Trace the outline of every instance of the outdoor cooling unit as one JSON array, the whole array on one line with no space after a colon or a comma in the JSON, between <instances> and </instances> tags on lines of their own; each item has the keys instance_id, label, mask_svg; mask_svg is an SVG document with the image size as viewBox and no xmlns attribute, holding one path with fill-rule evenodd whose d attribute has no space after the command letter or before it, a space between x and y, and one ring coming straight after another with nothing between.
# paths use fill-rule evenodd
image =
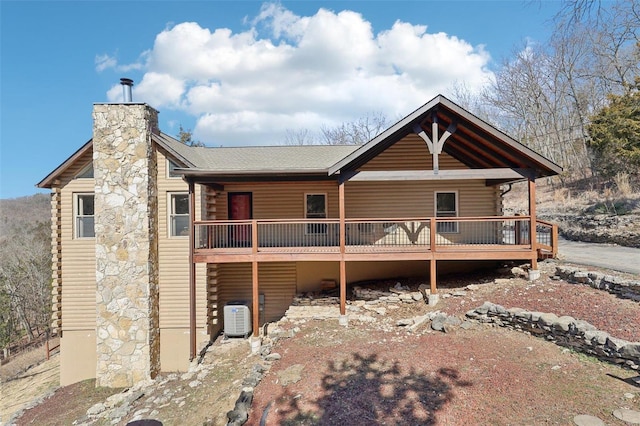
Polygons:
<instances>
[{"instance_id":1,"label":"outdoor cooling unit","mask_svg":"<svg viewBox=\"0 0 640 426\"><path fill-rule=\"evenodd\" d=\"M228 302L224 307L224 333L225 337L247 337L252 332L250 310L246 302L240 301Z\"/></svg>"}]
</instances>

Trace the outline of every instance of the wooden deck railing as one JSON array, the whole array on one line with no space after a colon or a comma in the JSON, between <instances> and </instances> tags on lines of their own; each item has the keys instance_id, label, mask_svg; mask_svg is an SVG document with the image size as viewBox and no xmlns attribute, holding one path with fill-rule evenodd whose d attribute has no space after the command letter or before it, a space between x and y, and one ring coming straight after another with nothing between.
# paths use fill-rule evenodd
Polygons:
<instances>
[{"instance_id":1,"label":"wooden deck railing","mask_svg":"<svg viewBox=\"0 0 640 426\"><path fill-rule=\"evenodd\" d=\"M425 251L439 248L476 249L496 247L507 248L532 249L530 238L530 218L526 216L498 217L413 218L391 219L345 219L345 252L352 253L395 251ZM199 221L194 223L195 250L214 251L219 253L284 252L306 253L313 252L336 253L340 251L340 221L336 219L297 219L265 220L259 219L239 221ZM548 222L536 221L536 248L555 253L557 245L557 227Z\"/></svg>"}]
</instances>

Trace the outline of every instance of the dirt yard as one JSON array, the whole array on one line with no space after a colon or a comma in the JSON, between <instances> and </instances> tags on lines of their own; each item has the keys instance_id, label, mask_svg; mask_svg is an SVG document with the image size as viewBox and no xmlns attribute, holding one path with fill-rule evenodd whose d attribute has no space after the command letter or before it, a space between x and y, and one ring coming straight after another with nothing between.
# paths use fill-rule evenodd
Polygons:
<instances>
[{"instance_id":1,"label":"dirt yard","mask_svg":"<svg viewBox=\"0 0 640 426\"><path fill-rule=\"evenodd\" d=\"M469 310L489 301L506 306L573 316L587 321L616 337L640 342L640 304L594 289L551 279L548 272L535 284L519 278L509 279L493 274L453 277L443 281L440 304L430 307L421 302L401 303L382 314L372 313L374 320L366 322L350 321L348 328L340 327L336 319L283 321L277 326L284 330L296 330L295 337L279 340L273 348L280 356L256 387L248 425L287 425L343 424L354 425L388 424L454 425L475 424L510 425L572 425L576 415L594 415L609 425L626 425L611 414L618 409L640 410L640 377L638 372L620 368L571 351L523 333L480 324L446 333L431 331L426 325L411 334L395 324L399 320L436 310L461 317ZM209 374L163 375L136 400L132 402L127 414L114 424L125 425L133 419L153 418L165 425L223 425L243 386L243 380L262 360L256 355L251 355L246 340L223 344L219 339L203 360ZM84 413L96 402L105 400L114 390L94 389L90 381L57 390L42 403L26 412L15 424L70 424L79 419L89 424L113 424L108 419L91 423Z\"/></svg>"}]
</instances>

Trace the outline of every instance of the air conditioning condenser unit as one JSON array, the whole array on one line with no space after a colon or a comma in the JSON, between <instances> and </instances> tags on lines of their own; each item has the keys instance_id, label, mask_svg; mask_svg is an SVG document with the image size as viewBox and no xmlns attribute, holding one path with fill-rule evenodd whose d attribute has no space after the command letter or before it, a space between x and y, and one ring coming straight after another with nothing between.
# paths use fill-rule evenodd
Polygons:
<instances>
[{"instance_id":1,"label":"air conditioning condenser unit","mask_svg":"<svg viewBox=\"0 0 640 426\"><path fill-rule=\"evenodd\" d=\"M252 331L251 318L251 313L249 307L247 306L247 302L239 301L228 302L224 307L224 333L225 337L246 337L250 335Z\"/></svg>"}]
</instances>

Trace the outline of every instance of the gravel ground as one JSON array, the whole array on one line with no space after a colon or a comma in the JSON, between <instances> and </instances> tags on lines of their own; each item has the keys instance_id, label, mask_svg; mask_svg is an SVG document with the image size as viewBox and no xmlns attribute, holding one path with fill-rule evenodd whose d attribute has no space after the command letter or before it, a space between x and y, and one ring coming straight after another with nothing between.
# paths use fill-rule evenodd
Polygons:
<instances>
[{"instance_id":1,"label":"gravel ground","mask_svg":"<svg viewBox=\"0 0 640 426\"><path fill-rule=\"evenodd\" d=\"M640 304L588 287L553 280L546 274L535 284L522 279L504 279L481 275L450 279L441 291L441 302L433 309L421 303L402 305L374 322L350 322L348 329L338 325L337 320L284 322L283 327L301 329L295 338L279 341L274 350L282 356L257 387L248 424L284 425L333 424L366 425L378 424L395 425L417 424L424 425L572 425L575 415L594 415L609 425L625 425L611 414L618 408L640 410L640 386L633 381L639 372L623 369L571 351L525 333L479 324L468 330L459 329L447 334L430 331L427 326L412 335L394 325L397 319L421 315L435 309L461 317L469 310L482 304L486 300L506 306L573 316L585 320L617 337L632 341L640 341ZM547 273L553 270L553 264L546 264ZM471 283L473 290L462 289Z\"/></svg>"},{"instance_id":2,"label":"gravel ground","mask_svg":"<svg viewBox=\"0 0 640 426\"><path fill-rule=\"evenodd\" d=\"M640 385L635 383L639 373L601 362L523 333L480 324L446 333L430 331L426 325L411 334L395 324L398 319L410 318L436 310L461 317L468 311L488 301L502 305L571 316L587 321L616 337L640 342L640 304L585 286L553 280L554 262L540 263L543 277L535 283L494 273L446 277L440 284L441 302L434 308L421 302L397 304L396 310L387 305L384 314L361 310L376 320L368 322L350 321L348 328L339 326L337 319L284 321L278 326L296 332L295 337L278 341L273 350L281 355L256 388L248 425L306 425L376 425L572 425L575 415L595 415L609 425L625 425L611 415L614 410L624 408L640 411ZM232 409L247 374L261 359L256 355L249 355L249 343L240 340L239 353L216 341L204 360L214 368L200 386L191 389L189 379L180 379L144 390L146 395L134 403L128 416L116 424L125 426L137 410L159 411L154 417L165 425L225 425L227 411ZM54 395L26 413L16 424L70 424L83 417L89 407L110 395L116 390L96 389L92 380L56 390ZM172 403L159 406L153 402L157 395L172 395ZM396 280L371 285L388 289ZM418 283L406 281L415 288Z\"/></svg>"}]
</instances>

